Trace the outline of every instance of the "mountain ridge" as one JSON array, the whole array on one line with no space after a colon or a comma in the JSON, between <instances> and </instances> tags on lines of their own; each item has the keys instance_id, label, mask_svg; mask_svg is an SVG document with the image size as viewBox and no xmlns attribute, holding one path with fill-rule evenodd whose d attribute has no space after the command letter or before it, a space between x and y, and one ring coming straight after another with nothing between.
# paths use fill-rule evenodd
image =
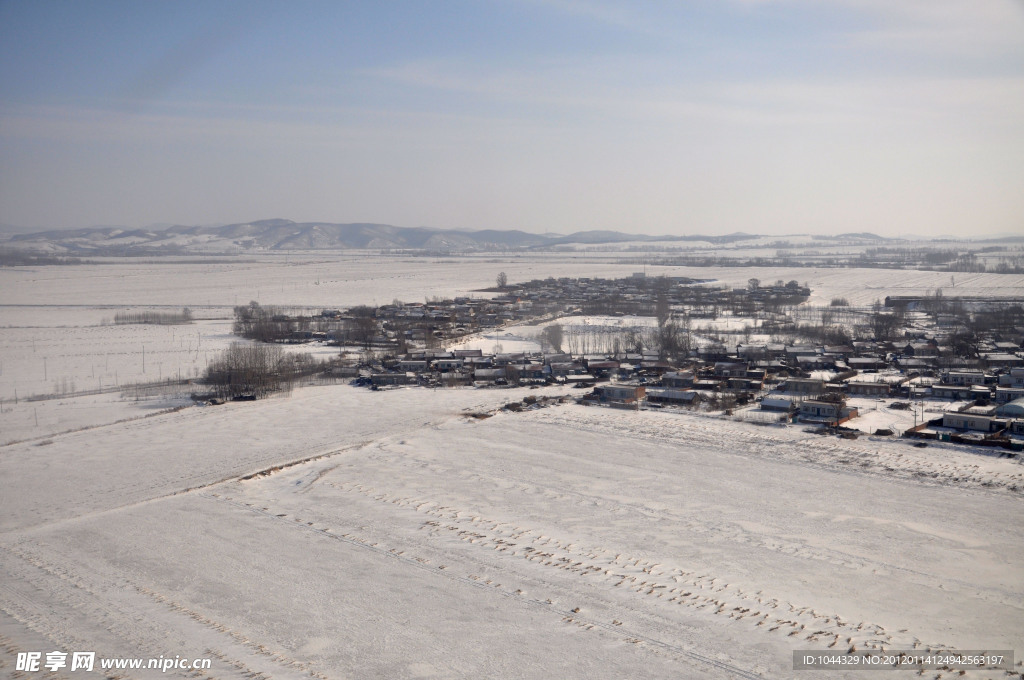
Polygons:
<instances>
[{"instance_id":1,"label":"mountain ridge","mask_svg":"<svg viewBox=\"0 0 1024 680\"><path fill-rule=\"evenodd\" d=\"M371 222L337 223L318 221L301 223L281 217L215 226L174 225L161 228L141 228L99 227L12 234L6 243L77 255L156 254L179 254L306 250L349 250L353 249L450 251L542 248L575 244L593 245L626 242L674 242L697 241L726 244L760 237L741 232L720 236L694 235L666 236L626 233L608 230L588 230L567 234L535 234L520 230L469 230L422 227L404 227Z\"/></svg>"},{"instance_id":2,"label":"mountain ridge","mask_svg":"<svg viewBox=\"0 0 1024 680\"><path fill-rule=\"evenodd\" d=\"M362 249L466 250L474 249L531 248L579 243L596 244L630 241L669 241L698 240L724 243L753 237L747 233L716 237L700 236L652 236L601 230L582 231L567 235L541 235L518 230L463 230L422 227L402 227L378 223L295 222L287 219L275 218L216 226L173 225L162 229L103 227L45 231L12 235L8 242L25 244L36 243L75 254L114 252L176 252L185 253L216 250L268 250L272 251Z\"/></svg>"}]
</instances>

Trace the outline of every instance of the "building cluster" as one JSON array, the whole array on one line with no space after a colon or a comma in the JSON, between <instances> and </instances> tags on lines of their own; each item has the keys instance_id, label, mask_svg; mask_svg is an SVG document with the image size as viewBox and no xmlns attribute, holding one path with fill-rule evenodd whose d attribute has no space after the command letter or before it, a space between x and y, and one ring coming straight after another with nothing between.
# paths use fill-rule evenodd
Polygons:
<instances>
[{"instance_id":1,"label":"building cluster","mask_svg":"<svg viewBox=\"0 0 1024 680\"><path fill-rule=\"evenodd\" d=\"M685 277L648 277L640 273L623 279L575 278L568 277L540 279L495 289L491 298L460 297L422 302L396 302L362 310L362 317L350 310L324 310L315 324L293 318L285 338L297 342L324 339L342 342L357 342L380 349L391 348L404 349L408 343L423 343L430 348L465 335L488 330L514 321L533 320L573 314L595 314L653 316L670 313L695 318L716 318L724 309L734 313L754 313L802 302L810 295L810 289L793 281L762 285L758 283L735 289L705 285L707 281L699 281Z\"/></svg>"},{"instance_id":2,"label":"building cluster","mask_svg":"<svg viewBox=\"0 0 1024 680\"><path fill-rule=\"evenodd\" d=\"M759 410L778 414L778 419L837 426L857 416L857 409L847 405L847 398L891 399L902 405L925 400L963 401L962 410L946 414L941 420L917 425L910 434L925 437L937 428L984 433L987 439L1024 433L1024 367L1000 365L982 369L899 368L906 355L887 352L872 357L865 348L786 345L741 346L738 354L722 357L710 350L698 353L682 367L663 360L655 353L627 353L617 356L535 352L489 353L479 349L424 349L374 361L371 365L335 369L357 379L358 384L380 388L399 385L500 387L557 384L589 389L581 398L582 402L626 408L676 406L693 407L706 402L728 406L756 405Z\"/></svg>"},{"instance_id":3,"label":"building cluster","mask_svg":"<svg viewBox=\"0 0 1024 680\"><path fill-rule=\"evenodd\" d=\"M811 290L795 281L764 284L752 278L744 288L714 287L692 278L636 275L621 279L585 278L550 278L494 288L488 298L465 297L321 312L319 328L305 333L369 351L346 365L334 367L336 373L378 388L400 385L481 387L562 384L589 389L583 401L624 408L710 405L720 411L739 406L777 414L778 418L838 426L858 414L846 401L854 398L891 399L903 404L941 399L953 403L943 419L915 425L911 435L941 437L977 433L986 441L1024 434L1024 415L1017 412L1024 403L1024 311L1010 301L947 301L939 296L887 300L873 311L849 310L849 318L863 321L841 332L828 332L826 319L847 308L845 301L822 313L820 325L798 326L789 318L790 342L749 342L750 329L736 335L737 342L691 340L690 323L665 334L675 319L734 317L758 319L762 338L807 299ZM565 354L557 340L545 339L552 351L513 353L448 348L463 337L517 322L551 320L574 314L650 316L656 318L659 326L641 342L614 341L615 351L602 354ZM243 320L259 328L266 311L242 308ZM872 327L879 318L899 324L894 328ZM269 322L296 322L270 314ZM687 341L668 343L665 338L682 336Z\"/></svg>"}]
</instances>

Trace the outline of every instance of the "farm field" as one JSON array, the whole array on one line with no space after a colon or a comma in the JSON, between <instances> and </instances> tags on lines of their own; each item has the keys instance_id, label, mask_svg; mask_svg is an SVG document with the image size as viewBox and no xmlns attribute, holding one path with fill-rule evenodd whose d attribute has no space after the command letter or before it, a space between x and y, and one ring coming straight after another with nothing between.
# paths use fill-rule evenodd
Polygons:
<instances>
[{"instance_id":1,"label":"farm field","mask_svg":"<svg viewBox=\"0 0 1024 680\"><path fill-rule=\"evenodd\" d=\"M936 442L921 450L904 441L865 436L855 441L810 435L800 426L768 426L667 409L636 412L565 404L515 413L499 410L508 401L578 392L567 388L369 390L342 385L309 387L258 402L192 407L187 388L139 396L126 383L197 374L231 341L231 306L249 302L315 309L480 293L503 270L511 282L550 276L626 276L640 268L583 252L577 257L396 258L348 254L221 264L100 265L0 269L0 674L11 673L17 651L94 650L101 657L193 656L213 659L207 674L132 672L121 677L299 678L624 677L819 677L791 670L793 649L902 648L1016 649L1024 655L1024 469L1019 462ZM806 281L814 290L809 304L825 304L836 295L862 306L890 294L953 292L946 273L848 269L658 268L653 271L744 286L749 278ZM182 326L104 325L118 310L178 310L188 306L197 320ZM956 293L1021 295L1022 276L956 274ZM463 344L489 350L533 347L540 326L509 327ZM908 425L913 415L864 398L864 429ZM580 317L579 327L633 322L622 317ZM844 677L912 677L911 673L857 671ZM102 393L60 397L62 389ZM98 677L62 671L49 677Z\"/></svg>"}]
</instances>

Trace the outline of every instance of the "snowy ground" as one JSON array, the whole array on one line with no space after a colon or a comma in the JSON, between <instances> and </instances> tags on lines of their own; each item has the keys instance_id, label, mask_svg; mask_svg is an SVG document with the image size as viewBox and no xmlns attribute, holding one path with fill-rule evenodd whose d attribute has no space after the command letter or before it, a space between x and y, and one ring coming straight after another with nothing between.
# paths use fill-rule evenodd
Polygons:
<instances>
[{"instance_id":1,"label":"snowy ground","mask_svg":"<svg viewBox=\"0 0 1024 680\"><path fill-rule=\"evenodd\" d=\"M214 658L212 677L536 677L791 677L792 649L936 646L1020 649L1024 618L1022 466L1017 462L938 446L922 449L882 439L842 440L807 435L800 427L764 427L690 414L621 411L568 405L478 420L466 417L528 394L558 394L562 390L368 390L337 386L300 389L287 399L184 410L55 437L44 447L29 443L0 447L0 479L18 479L0 497L0 630L8 652L47 647L96 650L101 656L197 655ZM303 459L307 462L248 479L253 473Z\"/></svg>"},{"instance_id":2,"label":"snowy ground","mask_svg":"<svg viewBox=\"0 0 1024 680\"><path fill-rule=\"evenodd\" d=\"M541 351L541 345L537 338L543 326L515 325L498 328L482 333L466 337L446 346L448 350L463 349L478 349L486 353L528 353Z\"/></svg>"},{"instance_id":3,"label":"snowy ground","mask_svg":"<svg viewBox=\"0 0 1024 680\"><path fill-rule=\"evenodd\" d=\"M543 349L539 337L546 326L560 324L563 330L563 350L579 354L612 352L614 338L618 338L621 343L628 330L644 331L656 325L655 317L587 315L568 315L534 325L526 324L508 325L461 340L451 345L449 349L480 349L486 352L538 352Z\"/></svg>"}]
</instances>

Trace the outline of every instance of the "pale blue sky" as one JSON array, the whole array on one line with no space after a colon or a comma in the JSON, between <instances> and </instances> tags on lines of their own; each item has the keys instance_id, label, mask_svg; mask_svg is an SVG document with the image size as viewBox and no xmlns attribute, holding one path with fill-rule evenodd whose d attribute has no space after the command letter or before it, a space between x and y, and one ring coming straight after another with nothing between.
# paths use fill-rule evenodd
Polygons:
<instances>
[{"instance_id":1,"label":"pale blue sky","mask_svg":"<svg viewBox=\"0 0 1024 680\"><path fill-rule=\"evenodd\" d=\"M708 0L616 3L593 0L482 0L471 2L68 2L0 0L0 222L45 228L163 223L210 224L269 218L566 232L591 228L669 234L748 232L771 233L871 231L890 235L1024 233L1024 0Z\"/></svg>"}]
</instances>

